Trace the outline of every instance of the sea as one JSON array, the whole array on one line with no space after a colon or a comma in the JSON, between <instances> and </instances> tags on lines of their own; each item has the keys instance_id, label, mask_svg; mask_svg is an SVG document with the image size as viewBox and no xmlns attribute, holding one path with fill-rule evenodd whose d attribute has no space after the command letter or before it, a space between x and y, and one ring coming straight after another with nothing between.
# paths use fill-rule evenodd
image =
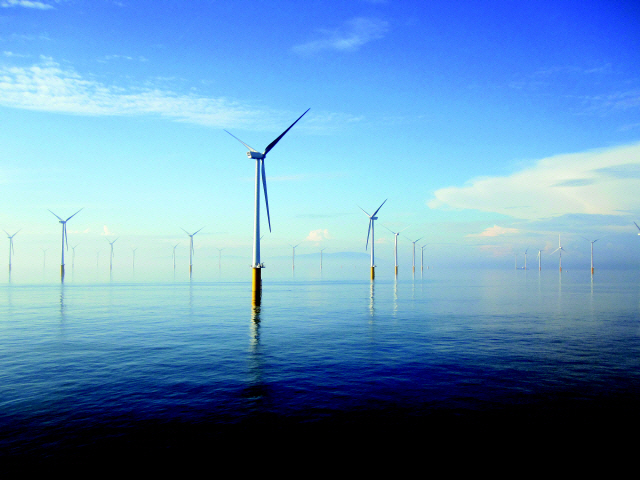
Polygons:
<instances>
[{"instance_id":1,"label":"sea","mask_svg":"<svg viewBox=\"0 0 640 480\"><path fill-rule=\"evenodd\" d=\"M517 442L543 433L547 443L571 435L574 440L597 441L640 426L638 410L640 395L640 272L629 270L565 271L465 269L424 271L397 279L387 274L370 281L368 270L344 279L342 273L271 278L264 274L260 305L253 303L249 273L246 279L163 278L92 281L6 281L0 285L0 466L42 465L126 459L175 459L206 454L236 445L252 449L341 445L398 445L408 441L415 446L438 440L454 442L472 438L480 444L489 432Z\"/></svg>"}]
</instances>

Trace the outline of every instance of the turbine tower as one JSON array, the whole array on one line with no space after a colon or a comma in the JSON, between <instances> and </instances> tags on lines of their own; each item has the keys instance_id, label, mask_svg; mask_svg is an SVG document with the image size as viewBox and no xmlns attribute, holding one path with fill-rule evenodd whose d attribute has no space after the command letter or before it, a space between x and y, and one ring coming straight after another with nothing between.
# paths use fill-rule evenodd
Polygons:
<instances>
[{"instance_id":1,"label":"turbine tower","mask_svg":"<svg viewBox=\"0 0 640 480\"><path fill-rule=\"evenodd\" d=\"M592 241L589 240L585 237L581 237L583 238L591 243L591 275L595 274L594 273L593 250L593 244L599 240L599 238Z\"/></svg>"},{"instance_id":2,"label":"turbine tower","mask_svg":"<svg viewBox=\"0 0 640 480\"><path fill-rule=\"evenodd\" d=\"M114 256L113 245L117 240L119 237L116 238L116 239L111 242L107 239L107 241L110 245L110 273L112 270L112 261Z\"/></svg>"},{"instance_id":3,"label":"turbine tower","mask_svg":"<svg viewBox=\"0 0 640 480\"><path fill-rule=\"evenodd\" d=\"M253 254L252 267L253 271L252 282L252 287L254 303L259 303L261 291L261 269L265 267L260 260L260 182L262 178L269 229L271 231L265 168L264 163L266 156L270 151L284 136L309 110L308 108L302 115L281 134L265 148L264 152L260 153L226 130L226 132L250 150L247 153L248 158L256 160L255 181L255 199L254 222L254 233Z\"/></svg>"},{"instance_id":4,"label":"turbine tower","mask_svg":"<svg viewBox=\"0 0 640 480\"><path fill-rule=\"evenodd\" d=\"M372 245L371 256L371 279L373 280L375 277L375 269L374 246L374 221L378 219L376 215L381 208L387 200L387 198L378 208L373 215L369 215L365 210L359 207L369 218L369 224L367 240L365 251L368 247L369 236L371 236Z\"/></svg>"},{"instance_id":5,"label":"turbine tower","mask_svg":"<svg viewBox=\"0 0 640 480\"><path fill-rule=\"evenodd\" d=\"M178 242L173 248L172 258L173 260L173 268L175 272L176 266L176 249L179 244Z\"/></svg>"},{"instance_id":6,"label":"turbine tower","mask_svg":"<svg viewBox=\"0 0 640 480\"><path fill-rule=\"evenodd\" d=\"M524 253L524 270L527 270L527 256L528 248L527 248Z\"/></svg>"},{"instance_id":7,"label":"turbine tower","mask_svg":"<svg viewBox=\"0 0 640 480\"><path fill-rule=\"evenodd\" d=\"M423 263L424 255L424 248L428 245L426 244L422 246L421 247L421 272L423 272L424 268L424 261Z\"/></svg>"},{"instance_id":8,"label":"turbine tower","mask_svg":"<svg viewBox=\"0 0 640 480\"><path fill-rule=\"evenodd\" d=\"M289 244L292 248L292 272L295 268L295 248L300 245L300 243L296 245L295 246L290 244Z\"/></svg>"},{"instance_id":9,"label":"turbine tower","mask_svg":"<svg viewBox=\"0 0 640 480\"><path fill-rule=\"evenodd\" d=\"M137 249L138 248L132 248L132 270L135 271L135 253Z\"/></svg>"},{"instance_id":10,"label":"turbine tower","mask_svg":"<svg viewBox=\"0 0 640 480\"><path fill-rule=\"evenodd\" d=\"M537 258L538 256L539 270L540 272L541 270L541 251L543 250L539 250L538 253Z\"/></svg>"},{"instance_id":11,"label":"turbine tower","mask_svg":"<svg viewBox=\"0 0 640 480\"><path fill-rule=\"evenodd\" d=\"M219 270L221 270L221 253L223 249L224 251L224 248L217 248L217 249L219 252Z\"/></svg>"},{"instance_id":12,"label":"turbine tower","mask_svg":"<svg viewBox=\"0 0 640 480\"><path fill-rule=\"evenodd\" d=\"M68 251L68 242L66 226L67 222L74 216L82 210L82 208L76 212L65 220L60 217L50 210L49 210L52 214L58 218L60 224L62 224L62 244L61 267L61 278L64 278L65 271L64 268L65 267L64 258L65 244Z\"/></svg>"},{"instance_id":13,"label":"turbine tower","mask_svg":"<svg viewBox=\"0 0 640 480\"><path fill-rule=\"evenodd\" d=\"M326 247L320 250L320 271L322 271L323 265L323 253L322 253L326 248Z\"/></svg>"},{"instance_id":14,"label":"turbine tower","mask_svg":"<svg viewBox=\"0 0 640 480\"><path fill-rule=\"evenodd\" d=\"M555 251L551 253L559 252L559 271L562 272L561 255L562 251L566 251L562 248L560 238L560 233L559 236L559 245L558 249L554 250Z\"/></svg>"},{"instance_id":15,"label":"turbine tower","mask_svg":"<svg viewBox=\"0 0 640 480\"><path fill-rule=\"evenodd\" d=\"M12 260L12 253L14 253L13 238L21 229L17 231L12 235L10 235L6 230L2 230L7 234L7 236L9 239L9 263L8 267L10 273L11 270Z\"/></svg>"},{"instance_id":16,"label":"turbine tower","mask_svg":"<svg viewBox=\"0 0 640 480\"><path fill-rule=\"evenodd\" d=\"M194 253L193 240L193 236L203 229L205 227L203 227L192 234L189 234L186 230L182 229L190 238L189 262L189 272L191 276L192 270L192 258Z\"/></svg>"},{"instance_id":17,"label":"turbine tower","mask_svg":"<svg viewBox=\"0 0 640 480\"><path fill-rule=\"evenodd\" d=\"M78 245L77 243L76 245L71 247L72 249L72 270L74 269L75 263L75 249Z\"/></svg>"},{"instance_id":18,"label":"turbine tower","mask_svg":"<svg viewBox=\"0 0 640 480\"><path fill-rule=\"evenodd\" d=\"M412 262L413 268L413 273L415 273L415 247L417 242L423 238L424 237L421 237L415 241L410 242L413 243L413 258Z\"/></svg>"},{"instance_id":19,"label":"turbine tower","mask_svg":"<svg viewBox=\"0 0 640 480\"><path fill-rule=\"evenodd\" d=\"M398 273L398 262L397 247L397 243L398 235L408 227L406 227L403 229L397 232L395 232L383 225L383 227L384 227L392 233L394 234L394 249L395 269L395 274L397 277Z\"/></svg>"}]
</instances>

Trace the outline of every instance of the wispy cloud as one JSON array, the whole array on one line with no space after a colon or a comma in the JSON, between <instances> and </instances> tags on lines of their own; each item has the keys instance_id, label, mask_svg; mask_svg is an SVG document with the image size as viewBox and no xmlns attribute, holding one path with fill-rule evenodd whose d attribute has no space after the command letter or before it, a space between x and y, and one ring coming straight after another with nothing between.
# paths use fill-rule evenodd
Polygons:
<instances>
[{"instance_id":1,"label":"wispy cloud","mask_svg":"<svg viewBox=\"0 0 640 480\"><path fill-rule=\"evenodd\" d=\"M484 231L478 234L470 234L466 236L471 237L493 237L502 236L510 234L514 234L519 233L519 230L515 228L501 227L497 225L493 225L495 226L487 228Z\"/></svg>"},{"instance_id":2,"label":"wispy cloud","mask_svg":"<svg viewBox=\"0 0 640 480\"><path fill-rule=\"evenodd\" d=\"M51 4L39 1L21 0L2 0L0 3L0 7L4 8L19 7L46 10L55 8Z\"/></svg>"},{"instance_id":3,"label":"wispy cloud","mask_svg":"<svg viewBox=\"0 0 640 480\"><path fill-rule=\"evenodd\" d=\"M358 17L348 21L339 28L335 29L322 29L317 31L319 38L306 43L294 46L292 49L296 54L307 55L317 53L326 50L331 50L347 52L355 51L364 45L374 40L382 38L387 32L389 27L386 21L374 18Z\"/></svg>"},{"instance_id":4,"label":"wispy cloud","mask_svg":"<svg viewBox=\"0 0 640 480\"><path fill-rule=\"evenodd\" d=\"M554 156L537 161L531 166L507 176L479 178L472 180L462 187L448 187L437 190L427 205L432 208L472 209L502 214L521 219L536 220L570 214L580 214L619 215L630 212L640 212L640 198L637 194L640 189L640 143L631 145L586 152Z\"/></svg>"},{"instance_id":5,"label":"wispy cloud","mask_svg":"<svg viewBox=\"0 0 640 480\"><path fill-rule=\"evenodd\" d=\"M0 104L9 107L41 111L86 115L157 115L174 120L219 127L249 123L258 118L261 112L255 109L245 107L224 98L213 98L180 94L151 87L126 88L107 85L94 80L87 80L71 69L63 69L59 64L48 58L42 58L40 63L27 67L0 67Z\"/></svg>"}]
</instances>

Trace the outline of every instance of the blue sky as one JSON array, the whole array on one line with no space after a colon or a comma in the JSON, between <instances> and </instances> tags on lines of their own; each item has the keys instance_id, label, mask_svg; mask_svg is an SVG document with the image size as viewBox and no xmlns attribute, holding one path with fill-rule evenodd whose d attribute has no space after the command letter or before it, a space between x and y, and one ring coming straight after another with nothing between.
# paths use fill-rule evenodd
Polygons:
<instances>
[{"instance_id":1,"label":"blue sky","mask_svg":"<svg viewBox=\"0 0 640 480\"><path fill-rule=\"evenodd\" d=\"M260 151L308 108L312 109L271 152L266 162L273 232L263 237L263 261L290 254L289 244L302 243L295 253L364 252L368 221L358 206L370 211L388 198L378 222L430 245L425 254L432 265L463 264L508 265L526 249L551 254L562 234L566 264L582 268L589 257L589 239L604 238L595 245L601 264L640 263L640 247L633 221L640 221L640 37L640 4L630 1L531 2L371 1L218 1L0 0L0 196L0 226L11 234L17 230L15 264L41 265L42 248L59 249L59 225L48 209L65 218L83 206L84 210L69 222L69 243L78 244L78 262L93 263L99 250L106 258L109 246L104 239L119 237L117 261L124 262L137 247L137 261L150 267L171 258L172 247L180 240L180 262L188 258L186 230L204 229L195 238L197 259L217 265L218 247L244 267L251 262L253 184L254 164L226 129ZM393 260L393 234L377 227L376 253L381 262ZM411 262L410 239L399 237L400 262Z\"/></svg>"}]
</instances>

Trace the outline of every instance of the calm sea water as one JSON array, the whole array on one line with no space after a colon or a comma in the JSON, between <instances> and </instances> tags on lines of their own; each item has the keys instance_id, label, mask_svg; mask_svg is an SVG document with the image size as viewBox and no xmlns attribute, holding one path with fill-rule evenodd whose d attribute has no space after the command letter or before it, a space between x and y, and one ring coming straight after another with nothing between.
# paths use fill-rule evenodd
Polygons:
<instances>
[{"instance_id":1,"label":"calm sea water","mask_svg":"<svg viewBox=\"0 0 640 480\"><path fill-rule=\"evenodd\" d=\"M638 423L636 408L640 395L640 277L636 272L600 271L591 282L589 274L521 271L426 272L424 278L393 280L290 279L264 280L262 306L252 307L249 282L185 282L74 284L8 284L0 285L0 455L2 460L64 459L118 452L174 453L245 435L315 437L321 435L374 435L455 428L557 425L587 426Z\"/></svg>"}]
</instances>

